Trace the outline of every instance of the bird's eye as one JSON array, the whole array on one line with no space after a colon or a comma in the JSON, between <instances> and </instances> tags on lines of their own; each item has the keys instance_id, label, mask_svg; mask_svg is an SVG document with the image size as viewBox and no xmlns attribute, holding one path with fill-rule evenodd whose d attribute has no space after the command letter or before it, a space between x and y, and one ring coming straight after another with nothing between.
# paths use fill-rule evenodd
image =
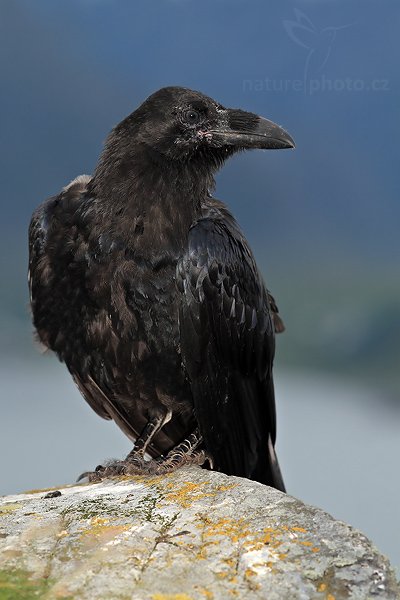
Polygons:
<instances>
[{"instance_id":1,"label":"bird's eye","mask_svg":"<svg viewBox=\"0 0 400 600\"><path fill-rule=\"evenodd\" d=\"M184 111L183 111L182 115L184 122L190 125L195 125L199 123L202 119L202 116L200 112L194 109L188 109Z\"/></svg>"}]
</instances>

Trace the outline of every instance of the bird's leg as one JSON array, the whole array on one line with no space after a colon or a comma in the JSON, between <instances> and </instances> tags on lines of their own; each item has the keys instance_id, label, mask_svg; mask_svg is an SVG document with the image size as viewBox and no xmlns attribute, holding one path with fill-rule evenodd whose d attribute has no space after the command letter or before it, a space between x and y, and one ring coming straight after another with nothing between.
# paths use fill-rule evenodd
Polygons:
<instances>
[{"instance_id":1,"label":"bird's leg","mask_svg":"<svg viewBox=\"0 0 400 600\"><path fill-rule=\"evenodd\" d=\"M133 448L124 461L114 461L106 465L100 465L96 467L95 471L82 473L77 481L87 477L91 481L99 481L104 478L112 476L127 474L142 474L148 472L148 464L153 461L145 461L144 455L149 444L154 436L163 426L167 422L171 419L171 411L166 411L163 415L159 414L148 421L139 437L136 440Z\"/></svg>"},{"instance_id":2,"label":"bird's leg","mask_svg":"<svg viewBox=\"0 0 400 600\"><path fill-rule=\"evenodd\" d=\"M161 416L159 415L148 421L141 434L136 440L133 448L124 461L134 464L143 465L144 457L147 448L155 434L164 426L164 424L170 420L172 415L171 410Z\"/></svg>"},{"instance_id":3,"label":"bird's leg","mask_svg":"<svg viewBox=\"0 0 400 600\"><path fill-rule=\"evenodd\" d=\"M181 443L173 448L166 456L161 456L153 460L149 464L149 471L151 474L158 475L164 474L172 471L184 465L193 464L202 465L207 459L210 460L205 450L199 448L203 440L201 435L198 429L197 429Z\"/></svg>"}]
</instances>

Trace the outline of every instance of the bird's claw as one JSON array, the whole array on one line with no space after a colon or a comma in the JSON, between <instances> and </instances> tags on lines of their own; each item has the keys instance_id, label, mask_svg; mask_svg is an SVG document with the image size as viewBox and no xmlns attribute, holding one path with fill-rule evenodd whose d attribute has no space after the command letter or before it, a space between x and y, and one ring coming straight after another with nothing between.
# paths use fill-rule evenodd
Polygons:
<instances>
[{"instance_id":1,"label":"bird's claw","mask_svg":"<svg viewBox=\"0 0 400 600\"><path fill-rule=\"evenodd\" d=\"M98 465L94 471L88 471L81 474L77 480L78 482L87 478L89 482L98 482L104 479L126 475L139 475L148 474L149 471L148 464L153 461L145 461L144 459L140 459L136 457L131 457L130 460L118 461L114 461L104 465Z\"/></svg>"},{"instance_id":2,"label":"bird's claw","mask_svg":"<svg viewBox=\"0 0 400 600\"><path fill-rule=\"evenodd\" d=\"M130 476L140 475L155 476L169 473L185 465L202 465L208 460L212 469L212 459L209 454L202 450L195 450L186 453L180 450L172 451L165 456L160 456L155 459L147 460L137 457L131 456L129 460L121 461L115 461L105 465L98 465L93 472L83 472L77 480L79 481L87 478L89 482L99 482L104 479L126 475Z\"/></svg>"}]
</instances>

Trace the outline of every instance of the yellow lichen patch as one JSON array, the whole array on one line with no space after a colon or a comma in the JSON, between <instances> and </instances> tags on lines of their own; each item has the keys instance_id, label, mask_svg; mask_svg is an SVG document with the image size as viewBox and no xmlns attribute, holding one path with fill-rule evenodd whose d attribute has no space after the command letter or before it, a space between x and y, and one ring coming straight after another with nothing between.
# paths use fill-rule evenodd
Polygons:
<instances>
[{"instance_id":1,"label":"yellow lichen patch","mask_svg":"<svg viewBox=\"0 0 400 600\"><path fill-rule=\"evenodd\" d=\"M228 577L229 573L226 571L220 571L222 572L217 572L215 573L216 577L220 579L224 579Z\"/></svg>"},{"instance_id":2,"label":"yellow lichen patch","mask_svg":"<svg viewBox=\"0 0 400 600\"><path fill-rule=\"evenodd\" d=\"M127 475L118 477L122 481L128 481L137 483L145 485L147 487L154 487L164 489L166 480L170 479L175 475L172 473L166 473L162 475Z\"/></svg>"},{"instance_id":3,"label":"yellow lichen patch","mask_svg":"<svg viewBox=\"0 0 400 600\"><path fill-rule=\"evenodd\" d=\"M227 566L231 568L235 568L236 566L236 560L229 558L225 559L223 559L223 562L227 564Z\"/></svg>"},{"instance_id":4,"label":"yellow lichen patch","mask_svg":"<svg viewBox=\"0 0 400 600\"><path fill-rule=\"evenodd\" d=\"M269 527L260 532L254 532L244 544L245 548L250 551L262 550L265 546L269 546L270 548L275 549L282 544L282 540L279 538L283 535L286 535L286 532L283 533L279 528L274 529Z\"/></svg>"},{"instance_id":5,"label":"yellow lichen patch","mask_svg":"<svg viewBox=\"0 0 400 600\"><path fill-rule=\"evenodd\" d=\"M232 543L234 543L251 535L252 533L248 526L247 522L242 518L236 520L231 518L221 518L216 521L213 521L203 516L203 523L205 527L203 531L203 538L218 536L228 537Z\"/></svg>"},{"instance_id":6,"label":"yellow lichen patch","mask_svg":"<svg viewBox=\"0 0 400 600\"><path fill-rule=\"evenodd\" d=\"M205 542L203 539L203 542L201 546L197 549L196 556L197 559L202 560L208 559L209 556L208 553L209 548L214 546L218 546L219 542L217 541L209 541Z\"/></svg>"},{"instance_id":7,"label":"yellow lichen patch","mask_svg":"<svg viewBox=\"0 0 400 600\"><path fill-rule=\"evenodd\" d=\"M94 535L94 536L113 533L111 534L115 535L121 533L129 529L131 525L111 525L99 524L92 527L83 530L81 534L83 536Z\"/></svg>"},{"instance_id":8,"label":"yellow lichen patch","mask_svg":"<svg viewBox=\"0 0 400 600\"><path fill-rule=\"evenodd\" d=\"M309 535L306 529L297 526L289 527L283 525L276 528L268 527L263 529L263 534L260 534L245 542L245 547L249 550L260 550L263 546L267 545L270 549L275 550L284 543L303 546L304 547L315 553L320 551L320 548L315 547L310 539L300 539L305 536L300 535L302 534L307 534L307 538ZM286 558L288 552L286 551L276 555L280 560Z\"/></svg>"},{"instance_id":9,"label":"yellow lichen patch","mask_svg":"<svg viewBox=\"0 0 400 600\"><path fill-rule=\"evenodd\" d=\"M249 568L247 568L244 574L245 578L250 578L256 576L256 572Z\"/></svg>"},{"instance_id":10,"label":"yellow lichen patch","mask_svg":"<svg viewBox=\"0 0 400 600\"><path fill-rule=\"evenodd\" d=\"M93 526L99 526L103 525L108 524L110 520L108 518L104 518L98 517L97 516L90 519L90 525Z\"/></svg>"},{"instance_id":11,"label":"yellow lichen patch","mask_svg":"<svg viewBox=\"0 0 400 600\"><path fill-rule=\"evenodd\" d=\"M224 492L229 490L238 486L238 484L235 483L231 484L220 485L215 489L219 492Z\"/></svg>"},{"instance_id":12,"label":"yellow lichen patch","mask_svg":"<svg viewBox=\"0 0 400 600\"><path fill-rule=\"evenodd\" d=\"M130 525L113 525L99 524L92 527L85 529L81 532L81 541L83 541L86 546L97 546L100 544L106 544L112 541L119 535L125 532L130 529Z\"/></svg>"},{"instance_id":13,"label":"yellow lichen patch","mask_svg":"<svg viewBox=\"0 0 400 600\"><path fill-rule=\"evenodd\" d=\"M228 571L218 571L220 572L215 572L215 576L219 579L224 580L226 579L229 583L234 584L238 583L237 582L237 577L235 573L236 572Z\"/></svg>"},{"instance_id":14,"label":"yellow lichen patch","mask_svg":"<svg viewBox=\"0 0 400 600\"><path fill-rule=\"evenodd\" d=\"M245 551L250 563L248 567L255 575L259 575L258 570L268 569L272 572L278 568L278 562L286 560L290 554L291 548L294 544L302 547L309 552L315 553L320 551L309 538L310 536L305 528L297 527L289 527L285 525L280 525L276 527L266 527L261 530L254 530L249 522L243 518L236 519L225 517L214 521L205 514L200 514L201 521L198 525L201 530L201 544L197 551L197 558L202 559L208 558L208 554L212 549L211 544L220 544L223 539L228 540L233 544L239 544ZM236 562L233 557L223 560L228 569L228 573L231 578L237 574ZM251 563L254 552L262 552L262 563L256 565ZM227 577L224 570L218 577Z\"/></svg>"},{"instance_id":15,"label":"yellow lichen patch","mask_svg":"<svg viewBox=\"0 0 400 600\"><path fill-rule=\"evenodd\" d=\"M10 503L0 506L0 513L9 513L14 511L22 507L22 504L20 503Z\"/></svg>"},{"instance_id":16,"label":"yellow lichen patch","mask_svg":"<svg viewBox=\"0 0 400 600\"><path fill-rule=\"evenodd\" d=\"M151 596L152 600L192 600L192 597L186 594L187 593L168 594L156 593Z\"/></svg>"},{"instance_id":17,"label":"yellow lichen patch","mask_svg":"<svg viewBox=\"0 0 400 600\"><path fill-rule=\"evenodd\" d=\"M233 584L237 583L237 578L235 574L230 571L218 571L213 574L219 579L226 579L229 583L233 583Z\"/></svg>"},{"instance_id":18,"label":"yellow lichen patch","mask_svg":"<svg viewBox=\"0 0 400 600\"><path fill-rule=\"evenodd\" d=\"M211 591L205 588L198 588L198 591L205 596L208 600L212 600L214 597L214 593Z\"/></svg>"},{"instance_id":19,"label":"yellow lichen patch","mask_svg":"<svg viewBox=\"0 0 400 600\"><path fill-rule=\"evenodd\" d=\"M182 486L177 489L173 489L175 488L174 484L167 484L166 488L173 490L165 495L164 499L168 501L177 503L184 508L190 507L193 503L206 497L210 497L215 496L215 493L202 491L202 488L210 482L196 483L185 481Z\"/></svg>"},{"instance_id":20,"label":"yellow lichen patch","mask_svg":"<svg viewBox=\"0 0 400 600\"><path fill-rule=\"evenodd\" d=\"M196 555L196 558L200 560L206 560L208 557L207 549L205 545L204 545L200 547Z\"/></svg>"},{"instance_id":21,"label":"yellow lichen patch","mask_svg":"<svg viewBox=\"0 0 400 600\"><path fill-rule=\"evenodd\" d=\"M298 543L301 545L309 547L313 546L313 543L309 541L299 541Z\"/></svg>"},{"instance_id":22,"label":"yellow lichen patch","mask_svg":"<svg viewBox=\"0 0 400 600\"><path fill-rule=\"evenodd\" d=\"M328 591L330 585L324 582L320 582L317 588L317 592L319 592L324 594L323 598L325 598L325 600L335 600L335 596Z\"/></svg>"}]
</instances>

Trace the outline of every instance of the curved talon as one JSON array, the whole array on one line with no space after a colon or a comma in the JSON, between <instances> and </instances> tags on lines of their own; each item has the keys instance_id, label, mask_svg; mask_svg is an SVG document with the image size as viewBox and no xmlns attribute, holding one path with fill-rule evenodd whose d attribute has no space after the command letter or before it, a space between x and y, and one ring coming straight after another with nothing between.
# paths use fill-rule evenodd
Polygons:
<instances>
[{"instance_id":1,"label":"curved talon","mask_svg":"<svg viewBox=\"0 0 400 600\"><path fill-rule=\"evenodd\" d=\"M78 483L82 480L86 478L87 477L88 479L91 473L90 471L86 471L82 473L81 473L76 480L77 484Z\"/></svg>"}]
</instances>

